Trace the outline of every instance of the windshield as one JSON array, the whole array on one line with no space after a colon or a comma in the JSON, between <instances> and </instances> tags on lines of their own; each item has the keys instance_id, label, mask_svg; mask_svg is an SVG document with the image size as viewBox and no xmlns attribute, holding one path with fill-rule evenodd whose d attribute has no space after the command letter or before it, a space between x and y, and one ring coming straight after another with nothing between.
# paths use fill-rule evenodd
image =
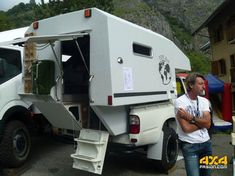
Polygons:
<instances>
[{"instance_id":1,"label":"windshield","mask_svg":"<svg viewBox=\"0 0 235 176\"><path fill-rule=\"evenodd\" d=\"M0 84L1 84L21 73L22 68L21 63L21 55L20 51L11 49L8 49L0 48Z\"/></svg>"}]
</instances>

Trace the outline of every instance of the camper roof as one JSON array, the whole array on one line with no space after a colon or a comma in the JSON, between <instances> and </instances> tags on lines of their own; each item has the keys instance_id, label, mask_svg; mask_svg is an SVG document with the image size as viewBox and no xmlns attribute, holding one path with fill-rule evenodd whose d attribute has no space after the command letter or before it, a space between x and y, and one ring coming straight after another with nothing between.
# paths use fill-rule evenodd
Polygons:
<instances>
[{"instance_id":1,"label":"camper roof","mask_svg":"<svg viewBox=\"0 0 235 176\"><path fill-rule=\"evenodd\" d=\"M87 33L80 33L76 34L72 34L56 35L51 35L37 36L33 36L22 38L17 39L9 41L3 42L0 43L0 46L15 45L21 45L27 42L29 43L32 42L39 44L50 43L52 43L56 41L61 41L72 40L77 38L82 37L85 35L87 35Z\"/></svg>"},{"instance_id":2,"label":"camper roof","mask_svg":"<svg viewBox=\"0 0 235 176\"><path fill-rule=\"evenodd\" d=\"M6 41L13 40L15 39L24 37L24 34L28 28L29 27L24 27L22 28L14 29L0 32L0 42L4 42Z\"/></svg>"}]
</instances>

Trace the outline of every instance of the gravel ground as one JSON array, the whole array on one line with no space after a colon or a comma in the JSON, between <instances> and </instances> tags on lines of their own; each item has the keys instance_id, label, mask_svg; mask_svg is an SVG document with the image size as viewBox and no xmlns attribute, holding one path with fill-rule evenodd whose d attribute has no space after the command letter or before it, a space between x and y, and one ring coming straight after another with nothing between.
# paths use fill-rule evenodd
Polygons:
<instances>
[{"instance_id":1,"label":"gravel ground","mask_svg":"<svg viewBox=\"0 0 235 176\"><path fill-rule=\"evenodd\" d=\"M70 144L66 144L58 141L50 137L46 136L38 136L33 138L32 151L31 155L27 163L22 167L14 170L4 169L3 174L5 176L66 176L95 176L96 174L86 172L77 170L72 168L72 159L70 158L70 154L74 153L74 146ZM156 163L148 160L138 154L125 155L115 154L107 154L103 170L103 176L155 176L157 175L162 176L166 176L167 174L162 172L156 167ZM212 139L213 147L213 155L221 157L223 156L227 156L229 161L231 161L233 153L233 147L230 143L230 135L226 134L214 134ZM177 163L175 167L168 174L170 176L186 176L183 159L177 161ZM231 162L229 163L227 169L213 169L213 172L212 176L232 176L233 171Z\"/></svg>"}]
</instances>

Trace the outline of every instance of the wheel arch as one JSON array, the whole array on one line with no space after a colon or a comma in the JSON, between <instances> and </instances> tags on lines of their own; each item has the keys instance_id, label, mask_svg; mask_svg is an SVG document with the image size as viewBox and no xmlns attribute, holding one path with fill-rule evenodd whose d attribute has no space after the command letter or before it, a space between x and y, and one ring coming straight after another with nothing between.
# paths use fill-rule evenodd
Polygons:
<instances>
[{"instance_id":1,"label":"wheel arch","mask_svg":"<svg viewBox=\"0 0 235 176\"><path fill-rule=\"evenodd\" d=\"M177 125L175 117L170 117L172 118L169 118L164 122L162 126L162 130L166 127L173 128L176 132L177 126Z\"/></svg>"},{"instance_id":2,"label":"wheel arch","mask_svg":"<svg viewBox=\"0 0 235 176\"><path fill-rule=\"evenodd\" d=\"M27 104L21 101L14 101L10 102L3 107L0 113L1 114L0 117L2 117L0 121L0 142L6 125L9 122L13 120L18 120L25 124L27 127L29 124L29 120L28 120L30 116L30 109L29 111L30 106Z\"/></svg>"},{"instance_id":3,"label":"wheel arch","mask_svg":"<svg viewBox=\"0 0 235 176\"><path fill-rule=\"evenodd\" d=\"M2 120L6 121L10 118L11 118L13 114L18 113L29 112L29 107L30 109L31 104L28 104L20 100L14 100L9 102L1 109L0 113L0 117L2 117Z\"/></svg>"},{"instance_id":4,"label":"wheel arch","mask_svg":"<svg viewBox=\"0 0 235 176\"><path fill-rule=\"evenodd\" d=\"M3 121L6 123L12 120L17 120L21 121L26 124L27 124L27 118L28 118L30 114L30 110L25 107L18 105L13 107L12 107L6 111L3 117Z\"/></svg>"},{"instance_id":5,"label":"wheel arch","mask_svg":"<svg viewBox=\"0 0 235 176\"><path fill-rule=\"evenodd\" d=\"M157 160L157 166L165 171L167 171L172 168L175 164L178 154L178 137L176 133L177 124L176 121L175 117L173 117L165 120L162 124L162 129L161 134L159 140L159 142L153 145L149 145L147 153L147 158ZM172 151L168 151L169 147L167 146L172 146ZM175 158L172 160L168 158L170 158Z\"/></svg>"}]
</instances>

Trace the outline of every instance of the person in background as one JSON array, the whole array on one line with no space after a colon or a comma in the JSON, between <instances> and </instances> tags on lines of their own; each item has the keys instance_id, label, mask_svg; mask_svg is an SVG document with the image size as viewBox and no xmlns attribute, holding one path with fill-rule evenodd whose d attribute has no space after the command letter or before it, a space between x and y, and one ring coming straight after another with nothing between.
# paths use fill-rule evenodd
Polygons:
<instances>
[{"instance_id":1,"label":"person in background","mask_svg":"<svg viewBox=\"0 0 235 176\"><path fill-rule=\"evenodd\" d=\"M187 76L186 81L187 90L188 92L176 99L175 103L175 107L176 119L178 127L177 131L179 138L179 144L182 151L184 157L185 165L187 176L210 176L211 170L206 168L202 168L199 162L202 157L207 156L212 156L212 146L210 138L207 129L209 129L211 124L211 119L209 105L209 101L205 98L201 96L205 93L205 89L204 78L201 74L196 73L192 73Z\"/></svg>"}]
</instances>

